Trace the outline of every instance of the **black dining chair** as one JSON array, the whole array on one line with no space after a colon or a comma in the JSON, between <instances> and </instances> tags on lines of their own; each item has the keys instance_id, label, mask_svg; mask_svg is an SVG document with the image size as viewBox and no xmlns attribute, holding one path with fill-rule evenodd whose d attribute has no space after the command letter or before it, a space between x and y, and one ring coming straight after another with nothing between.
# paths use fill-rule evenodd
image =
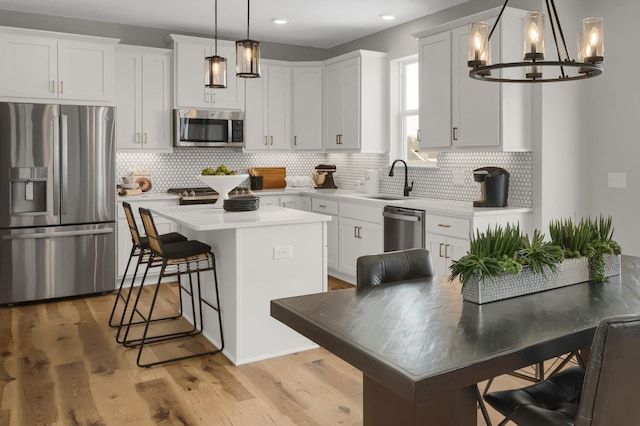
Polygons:
<instances>
[{"instance_id":1,"label":"black dining chair","mask_svg":"<svg viewBox=\"0 0 640 426\"><path fill-rule=\"evenodd\" d=\"M520 426L627 426L640 424L640 399L637 392L640 387L640 370L637 366L640 352L640 315L628 315L605 319L599 324L593 340L590 357L586 368L579 366L571 367L561 371L545 380L521 389L491 392L485 395L485 401L506 417L499 425L505 425L510 421Z\"/></svg>"},{"instance_id":2,"label":"black dining chair","mask_svg":"<svg viewBox=\"0 0 640 426\"><path fill-rule=\"evenodd\" d=\"M356 283L358 288L379 285L386 283L397 281L401 281L418 278L434 277L434 270L430 253L425 249L409 249L407 250L393 251L380 254L368 255L362 256L357 259L356 270Z\"/></svg>"},{"instance_id":3,"label":"black dining chair","mask_svg":"<svg viewBox=\"0 0 640 426\"><path fill-rule=\"evenodd\" d=\"M421 248L387 252L380 254L362 256L357 259L356 270L356 282L357 288L362 288L381 285L388 283L406 280L431 277L435 275L432 259L429 251ZM478 387L476 385L476 396L480 410L487 425L491 426L489 415L484 404Z\"/></svg>"}]
</instances>

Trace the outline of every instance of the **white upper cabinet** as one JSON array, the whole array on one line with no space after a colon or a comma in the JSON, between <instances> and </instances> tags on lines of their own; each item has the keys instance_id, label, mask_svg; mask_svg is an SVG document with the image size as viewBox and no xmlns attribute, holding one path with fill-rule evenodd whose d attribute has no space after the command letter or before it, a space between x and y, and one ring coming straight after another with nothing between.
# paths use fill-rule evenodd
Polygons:
<instances>
[{"instance_id":1,"label":"white upper cabinet","mask_svg":"<svg viewBox=\"0 0 640 426\"><path fill-rule=\"evenodd\" d=\"M325 61L324 108L325 129L324 136L324 146L327 151L339 151L381 153L387 152L388 148L387 116L388 106L387 62L385 53L366 51L357 51Z\"/></svg>"},{"instance_id":2,"label":"white upper cabinet","mask_svg":"<svg viewBox=\"0 0 640 426\"><path fill-rule=\"evenodd\" d=\"M115 45L119 40L58 33L2 27L0 31L0 55L4 58L0 64L0 97L29 98L47 100L91 101L106 102L113 101L114 93L114 69Z\"/></svg>"},{"instance_id":3,"label":"white upper cabinet","mask_svg":"<svg viewBox=\"0 0 640 426\"><path fill-rule=\"evenodd\" d=\"M171 151L172 147L171 132L171 113L172 51L167 49L157 49L122 45L117 47L116 58L116 106L118 110L117 145L118 150L140 150Z\"/></svg>"},{"instance_id":4,"label":"white upper cabinet","mask_svg":"<svg viewBox=\"0 0 640 426\"><path fill-rule=\"evenodd\" d=\"M244 110L244 95L245 87L244 80L235 76L235 42L218 39L218 55L227 59L227 89L211 89L204 87L208 79L207 67L204 58L213 55L215 48L215 40L211 39L199 38L172 34L174 53L174 105L179 108L206 108Z\"/></svg>"},{"instance_id":5,"label":"white upper cabinet","mask_svg":"<svg viewBox=\"0 0 640 426\"><path fill-rule=\"evenodd\" d=\"M321 151L323 147L322 140L322 120L323 116L322 105L323 83L323 68L319 65L302 66L296 63L292 71L292 102L293 150L314 150Z\"/></svg>"},{"instance_id":6,"label":"white upper cabinet","mask_svg":"<svg viewBox=\"0 0 640 426\"><path fill-rule=\"evenodd\" d=\"M289 150L291 145L291 68L286 63L282 64L274 62L263 61L261 65L261 77L247 80L246 87L245 134L245 150Z\"/></svg>"},{"instance_id":7,"label":"white upper cabinet","mask_svg":"<svg viewBox=\"0 0 640 426\"><path fill-rule=\"evenodd\" d=\"M495 151L519 151L531 149L531 85L488 82L478 81L469 77L467 64L468 44L468 22L483 20L493 25L498 14L495 10L465 18L418 35L419 39L420 85L420 145L423 150L472 150ZM522 60L523 32L523 11L507 8L491 41L491 53L492 63Z\"/></svg>"}]
</instances>

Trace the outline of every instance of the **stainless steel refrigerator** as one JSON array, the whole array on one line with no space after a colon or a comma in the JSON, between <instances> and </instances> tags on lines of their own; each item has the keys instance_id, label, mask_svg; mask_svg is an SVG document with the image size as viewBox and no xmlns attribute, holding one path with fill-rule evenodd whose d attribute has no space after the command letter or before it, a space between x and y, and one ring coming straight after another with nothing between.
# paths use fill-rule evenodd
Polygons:
<instances>
[{"instance_id":1,"label":"stainless steel refrigerator","mask_svg":"<svg viewBox=\"0 0 640 426\"><path fill-rule=\"evenodd\" d=\"M0 305L103 292L115 289L115 109L111 107L31 104L21 103L0 103Z\"/></svg>"}]
</instances>

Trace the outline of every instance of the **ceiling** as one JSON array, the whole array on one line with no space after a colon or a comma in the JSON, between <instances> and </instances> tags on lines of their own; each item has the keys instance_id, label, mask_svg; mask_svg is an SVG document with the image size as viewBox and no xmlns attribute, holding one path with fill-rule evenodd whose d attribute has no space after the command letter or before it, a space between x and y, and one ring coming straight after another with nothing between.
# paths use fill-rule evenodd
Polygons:
<instances>
[{"instance_id":1,"label":"ceiling","mask_svg":"<svg viewBox=\"0 0 640 426\"><path fill-rule=\"evenodd\" d=\"M462 3L467 0L256 0L251 3L251 37L256 40L323 48L330 48ZM214 0L0 0L0 9L31 13L164 29L176 32L186 32L212 35L214 31ZM222 38L234 39L246 37L247 21L247 3L241 0L218 0L218 35ZM286 18L290 22L285 25L277 25L272 22L272 18ZM388 21L381 19L380 14L390 14L395 16L394 20Z\"/></svg>"}]
</instances>

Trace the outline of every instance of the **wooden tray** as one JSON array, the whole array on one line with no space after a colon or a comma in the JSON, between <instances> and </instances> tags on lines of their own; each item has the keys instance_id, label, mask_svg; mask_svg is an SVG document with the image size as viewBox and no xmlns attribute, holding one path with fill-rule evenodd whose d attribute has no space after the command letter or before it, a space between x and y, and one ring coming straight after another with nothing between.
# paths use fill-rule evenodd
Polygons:
<instances>
[{"instance_id":1,"label":"wooden tray","mask_svg":"<svg viewBox=\"0 0 640 426\"><path fill-rule=\"evenodd\" d=\"M263 168L252 168L257 172L259 176L263 176L263 189L281 189L286 187L285 177L286 175L286 167L265 167Z\"/></svg>"}]
</instances>

